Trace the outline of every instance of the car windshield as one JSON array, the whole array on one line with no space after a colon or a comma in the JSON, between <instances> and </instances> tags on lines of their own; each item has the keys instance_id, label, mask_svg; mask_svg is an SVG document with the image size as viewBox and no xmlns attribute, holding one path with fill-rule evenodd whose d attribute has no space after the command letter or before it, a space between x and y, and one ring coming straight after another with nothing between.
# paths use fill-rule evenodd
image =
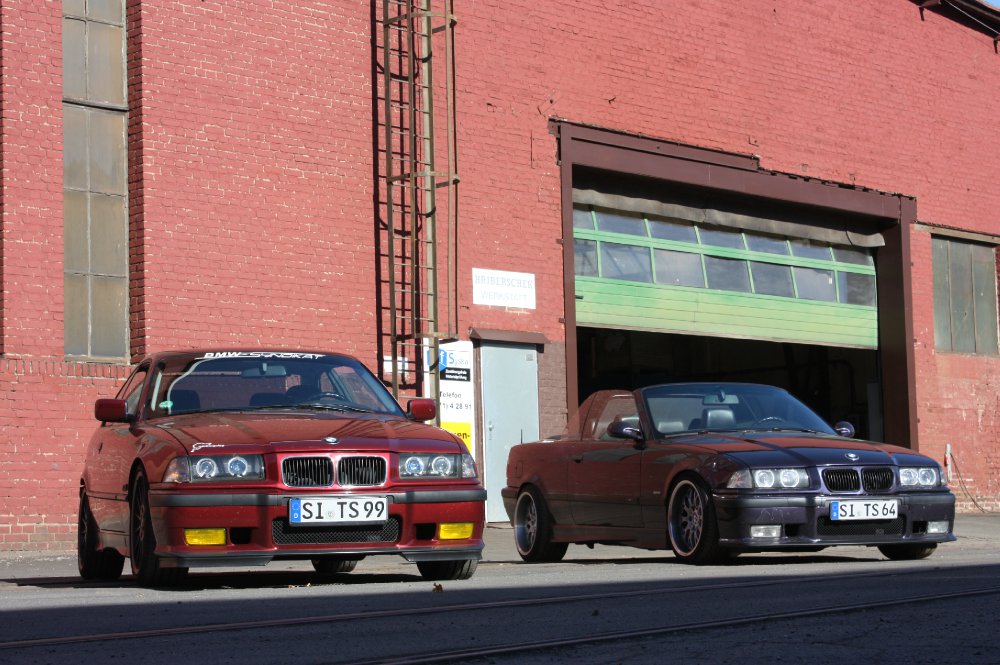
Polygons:
<instances>
[{"instance_id":1,"label":"car windshield","mask_svg":"<svg viewBox=\"0 0 1000 665\"><path fill-rule=\"evenodd\" d=\"M641 393L658 436L667 436L683 432L704 431L784 430L812 431L828 434L835 433L820 417L784 390L770 386L753 384L724 383L720 384L678 384L648 387Z\"/></svg>"},{"instance_id":2,"label":"car windshield","mask_svg":"<svg viewBox=\"0 0 1000 665\"><path fill-rule=\"evenodd\" d=\"M402 411L380 381L357 360L345 356L309 353L279 352L234 352L180 354L163 359L155 369L149 405L151 418L198 412L304 408L322 410L403 415Z\"/></svg>"}]
</instances>

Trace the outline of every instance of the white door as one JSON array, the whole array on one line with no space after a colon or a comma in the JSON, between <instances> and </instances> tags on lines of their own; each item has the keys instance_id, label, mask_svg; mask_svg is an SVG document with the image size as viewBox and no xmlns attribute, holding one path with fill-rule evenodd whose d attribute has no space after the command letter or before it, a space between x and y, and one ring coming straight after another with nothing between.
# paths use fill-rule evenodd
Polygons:
<instances>
[{"instance_id":1,"label":"white door","mask_svg":"<svg viewBox=\"0 0 1000 665\"><path fill-rule=\"evenodd\" d=\"M518 443L538 440L539 434L537 361L537 351L535 345L489 342L483 342L481 348L481 368L483 415L482 428L484 445L483 474L488 497L487 504L487 522L508 522L500 491L506 484L506 466L509 449Z\"/></svg>"}]
</instances>

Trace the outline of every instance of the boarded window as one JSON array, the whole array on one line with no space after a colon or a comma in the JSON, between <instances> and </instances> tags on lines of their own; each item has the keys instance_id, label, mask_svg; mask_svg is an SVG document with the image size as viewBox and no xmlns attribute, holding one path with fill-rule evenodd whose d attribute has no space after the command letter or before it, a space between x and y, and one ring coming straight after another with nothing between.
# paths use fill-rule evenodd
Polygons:
<instances>
[{"instance_id":1,"label":"boarded window","mask_svg":"<svg viewBox=\"0 0 1000 665\"><path fill-rule=\"evenodd\" d=\"M997 296L997 276L996 249L991 246L944 238L934 237L932 241L932 253L934 292L935 348L940 351L994 355L998 353Z\"/></svg>"}]
</instances>

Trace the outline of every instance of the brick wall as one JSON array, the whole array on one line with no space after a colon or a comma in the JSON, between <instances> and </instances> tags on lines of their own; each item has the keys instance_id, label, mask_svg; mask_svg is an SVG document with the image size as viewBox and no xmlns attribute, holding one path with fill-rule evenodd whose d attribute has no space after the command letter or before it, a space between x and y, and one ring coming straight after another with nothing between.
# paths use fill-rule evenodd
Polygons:
<instances>
[{"instance_id":1,"label":"brick wall","mask_svg":"<svg viewBox=\"0 0 1000 665\"><path fill-rule=\"evenodd\" d=\"M127 373L127 368L113 366L38 360L0 359L0 501L0 550L65 550L75 541L77 505L82 467L87 441L99 423L93 418L93 401L99 397L113 396Z\"/></svg>"},{"instance_id":2,"label":"brick wall","mask_svg":"<svg viewBox=\"0 0 1000 665\"><path fill-rule=\"evenodd\" d=\"M553 117L707 147L758 155L764 168L914 196L920 222L1000 234L1000 191L991 183L1000 163L1000 136L994 130L1000 83L1000 61L988 36L903 0L862 3L786 0L751 3L637 1L613 8L598 0L487 0L457 5L456 78L460 191L459 331L477 327L543 333L551 342L539 364L543 434L558 430L564 417L562 250L558 146L547 125ZM154 3L129 0L130 64L130 204L133 352L208 345L338 348L376 365L376 167L373 99L372 4L343 1L168 0ZM0 440L0 548L54 547L72 544L79 465L91 426L92 399L113 393L126 368L67 364L62 357L62 203L60 2L8 0L0 8L0 133L2 137ZM914 319L920 447L940 460L949 442L964 484L953 483L965 509L998 505L998 360L935 353L929 235L913 232ZM513 310L471 304L473 267L535 273L537 309Z\"/></svg>"}]
</instances>

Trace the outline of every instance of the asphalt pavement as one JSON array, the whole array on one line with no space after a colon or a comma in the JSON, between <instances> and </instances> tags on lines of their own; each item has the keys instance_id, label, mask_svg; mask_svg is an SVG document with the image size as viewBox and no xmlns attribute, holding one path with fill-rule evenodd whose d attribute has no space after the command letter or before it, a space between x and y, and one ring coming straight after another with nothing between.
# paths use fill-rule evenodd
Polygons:
<instances>
[{"instance_id":1,"label":"asphalt pavement","mask_svg":"<svg viewBox=\"0 0 1000 665\"><path fill-rule=\"evenodd\" d=\"M18 580L73 577L77 575L75 551L47 551L12 551L0 552L0 589L3 582L14 582ZM946 543L940 546L936 557L956 546L966 549L992 549L1000 553L1000 513L958 514L954 531L960 542L954 544ZM484 535L485 546L484 562L510 562L519 561L513 540L513 532L509 524L497 523L488 525ZM629 559L664 556L664 552L653 552L627 547L598 545L593 548L573 544L564 557L568 560L597 559ZM377 557L366 562L367 567L378 561L390 566L403 561L396 557ZM274 562L267 567L273 570L280 566L309 566L308 562Z\"/></svg>"}]
</instances>

